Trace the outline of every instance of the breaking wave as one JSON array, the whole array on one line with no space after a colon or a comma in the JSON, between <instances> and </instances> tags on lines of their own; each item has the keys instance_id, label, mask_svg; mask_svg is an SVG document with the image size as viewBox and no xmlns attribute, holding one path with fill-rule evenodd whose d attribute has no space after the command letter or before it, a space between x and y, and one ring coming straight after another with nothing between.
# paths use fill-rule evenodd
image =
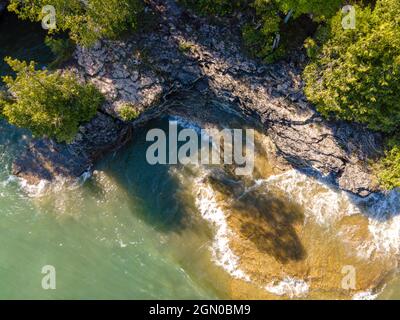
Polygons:
<instances>
[{"instance_id":1,"label":"breaking wave","mask_svg":"<svg viewBox=\"0 0 400 320\"><path fill-rule=\"evenodd\" d=\"M216 227L216 232L212 248L213 257L216 264L224 268L229 274L235 278L250 281L250 277L242 270L238 266L238 258L232 251L229 245L229 239L233 236L232 232L229 228L226 219L226 215L219 206L217 201L215 198L213 189L208 185L203 182L204 177L200 177L195 180L195 187L197 191L196 199L195 203L203 218Z\"/></svg>"}]
</instances>

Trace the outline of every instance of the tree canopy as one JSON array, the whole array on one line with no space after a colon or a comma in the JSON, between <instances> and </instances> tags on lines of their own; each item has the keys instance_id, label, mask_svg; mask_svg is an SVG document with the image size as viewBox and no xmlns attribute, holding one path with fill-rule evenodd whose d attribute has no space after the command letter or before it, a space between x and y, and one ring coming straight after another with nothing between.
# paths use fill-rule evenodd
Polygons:
<instances>
[{"instance_id":1,"label":"tree canopy","mask_svg":"<svg viewBox=\"0 0 400 320\"><path fill-rule=\"evenodd\" d=\"M305 91L309 100L315 104L320 112L327 117L359 122L374 130L386 133L390 140L386 155L376 168L382 185L390 189L400 186L400 139L391 137L397 135L400 125L400 2L396 0L378 0L374 8L356 6L356 29L343 30L341 23L343 16L339 13L332 19L327 27L320 30L322 43L312 42L314 54L311 62L306 68L304 74L306 85Z\"/></svg>"},{"instance_id":2,"label":"tree canopy","mask_svg":"<svg viewBox=\"0 0 400 320\"><path fill-rule=\"evenodd\" d=\"M35 70L35 64L23 62L6 57L6 60L16 74L15 78L9 76L3 77L9 93L8 97L0 97L0 106L2 115L8 120L8 122L17 126L30 129L34 135L54 138L59 142L71 142L78 131L80 125L85 122L90 120L96 113L103 100L103 96L99 92L92 84L80 84L72 73L68 72L50 72L46 70Z\"/></svg>"},{"instance_id":3,"label":"tree canopy","mask_svg":"<svg viewBox=\"0 0 400 320\"><path fill-rule=\"evenodd\" d=\"M60 31L69 32L71 39L84 46L89 46L101 38L115 38L128 31L133 30L137 27L138 15L141 11L142 7L142 0L75 0L32 0L28 1L10 0L9 10L15 12L20 18L35 21L41 21L47 13L42 13L42 8L47 5L51 5L55 8L56 20L56 29L51 32Z\"/></svg>"},{"instance_id":4,"label":"tree canopy","mask_svg":"<svg viewBox=\"0 0 400 320\"><path fill-rule=\"evenodd\" d=\"M343 15L339 12L330 22L325 36L328 40L322 44L313 60L307 67L304 73L306 84L306 92L308 99L316 104L320 112L326 116L364 123L372 129L387 132L393 132L397 130L400 124L400 36L400 2L396 0L379 0L373 10L369 7L363 8L356 6L356 28L344 30L341 23Z\"/></svg>"}]
</instances>

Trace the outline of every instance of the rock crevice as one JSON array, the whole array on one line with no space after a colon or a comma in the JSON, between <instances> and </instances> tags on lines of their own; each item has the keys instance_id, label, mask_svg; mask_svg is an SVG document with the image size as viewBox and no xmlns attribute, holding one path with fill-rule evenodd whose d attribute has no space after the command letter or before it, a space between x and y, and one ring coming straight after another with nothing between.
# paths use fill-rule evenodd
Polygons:
<instances>
[{"instance_id":1,"label":"rock crevice","mask_svg":"<svg viewBox=\"0 0 400 320\"><path fill-rule=\"evenodd\" d=\"M342 189L364 197L378 190L367 164L367 160L378 156L382 147L382 137L359 125L324 120L307 101L303 93L303 83L301 77L301 62L305 59L301 54L291 61L283 61L270 65L263 65L247 57L241 48L240 30L227 19L215 25L210 24L208 20L183 9L173 0L149 0L149 5L158 18L152 31L137 35L123 41L101 41L91 49L77 48L74 61L69 67L79 73L85 80L93 82L105 95L107 99L102 111L91 123L83 126L75 142L70 146L56 146L62 150L54 161L51 155L56 153L44 150L43 145L55 146L54 142L37 141L14 165L14 173L31 181L41 179L52 180L56 174L76 176L83 172L107 150L118 147L126 138L131 129L167 112L169 107L174 104L174 93L184 89L195 91L218 101L222 108L257 122L276 145L277 155L296 168L310 170L318 174L331 177L333 182ZM133 123L124 123L118 119L118 108L127 104L141 112L141 116ZM47 167L55 166L59 169L42 174L43 170L36 169L38 160L45 162ZM63 156L63 161L56 161Z\"/></svg>"}]
</instances>

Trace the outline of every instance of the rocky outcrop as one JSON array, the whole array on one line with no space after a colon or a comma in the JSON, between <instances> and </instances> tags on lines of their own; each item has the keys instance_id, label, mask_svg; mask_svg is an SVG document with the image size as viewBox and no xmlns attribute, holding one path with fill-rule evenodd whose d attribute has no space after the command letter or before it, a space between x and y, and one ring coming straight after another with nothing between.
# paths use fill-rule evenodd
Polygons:
<instances>
[{"instance_id":1,"label":"rocky outcrop","mask_svg":"<svg viewBox=\"0 0 400 320\"><path fill-rule=\"evenodd\" d=\"M36 184L42 180L52 181L60 177L68 178L78 177L84 173L96 160L109 151L117 148L122 145L125 140L129 139L131 133L130 128L126 126L121 122L103 114L99 113L96 117L83 127L73 143L69 145L63 144L58 144L51 140L45 139L38 139L33 141L27 149L13 164L13 172L20 177L25 179L32 184Z\"/></svg>"},{"instance_id":2,"label":"rocky outcrop","mask_svg":"<svg viewBox=\"0 0 400 320\"><path fill-rule=\"evenodd\" d=\"M301 62L305 59L300 55L291 61L284 61L270 65L262 65L244 55L237 26L240 21L226 20L217 25L212 25L205 19L184 10L173 0L148 0L149 4L159 18L152 31L137 35L126 41L101 41L92 49L77 48L75 68L86 80L91 81L107 96L107 102L103 108L101 117L109 117L114 120L100 121L98 127L84 126L72 146L64 146L62 150L74 150L66 154L63 161L55 162L57 170L46 170L54 172L53 176L66 173L74 176L96 160L111 145L116 148L122 140L120 132L124 132L154 117L180 103L174 94L182 90L192 90L210 99L217 100L220 108L257 122L270 137L276 146L277 155L295 167L319 175L327 176L342 189L364 197L377 190L367 166L367 159L377 157L381 148L381 137L360 126L341 122L326 122L304 98L301 76ZM28 178L39 159L44 159L47 167L51 167L53 159L40 149L42 142L37 142L39 147L32 146L26 156L16 162L14 173ZM143 113L134 124L122 124L118 119L118 107L128 104ZM124 129L113 131L101 127L108 128L108 123L117 123ZM72 163L80 163L79 170L69 170ZM43 175L39 169L35 176L49 179L49 175ZM108 132L109 141L101 136L104 131ZM98 134L92 135L92 130L97 130Z\"/></svg>"}]
</instances>

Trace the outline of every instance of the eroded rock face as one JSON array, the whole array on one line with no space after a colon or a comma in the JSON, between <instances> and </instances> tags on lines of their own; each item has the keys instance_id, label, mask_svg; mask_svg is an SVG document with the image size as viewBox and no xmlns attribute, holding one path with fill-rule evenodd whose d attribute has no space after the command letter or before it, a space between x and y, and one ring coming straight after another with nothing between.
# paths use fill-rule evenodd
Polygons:
<instances>
[{"instance_id":1,"label":"eroded rock face","mask_svg":"<svg viewBox=\"0 0 400 320\"><path fill-rule=\"evenodd\" d=\"M275 144L277 156L297 168L307 170L319 175L330 176L333 182L342 189L364 197L378 190L366 164L367 159L376 157L381 149L381 137L360 126L339 122L326 122L306 100L303 94L303 84L300 76L301 68L297 62L305 59L300 55L295 62L281 62L266 66L247 58L241 50L238 23L226 20L219 25L211 25L207 20L182 9L174 0L151 0L148 5L160 16L152 32L136 35L125 41L101 41L91 49L77 48L75 65L81 76L95 84L106 96L107 102L103 107L104 117L118 118L118 107L127 103L143 113L133 125L141 124L180 103L177 93L181 91L201 93L205 99L213 99L222 109L239 114L243 117L259 123ZM58 170L49 170L56 174L75 173L83 170L73 170L76 162L82 168L99 158L91 156L108 150L108 141L103 145L101 134L92 135L91 129L100 130L87 125L71 147L79 149L78 156L73 152L65 155L65 161L54 163ZM14 173L21 176L30 177L40 155L51 168L53 162L51 152L47 155L40 146L46 142L42 141L31 147L21 166L21 158L16 163ZM48 175L39 170L35 176L49 179ZM115 146L120 139L116 132L115 138L111 144ZM133 124L121 124L123 128ZM98 147L100 152L93 152ZM92 141L85 144L81 141Z\"/></svg>"},{"instance_id":2,"label":"eroded rock face","mask_svg":"<svg viewBox=\"0 0 400 320\"><path fill-rule=\"evenodd\" d=\"M106 97L108 101L104 106L103 110L113 117L118 117L118 108L124 104L128 104L140 111L142 111L155 104L160 98L162 94L166 89L165 80L154 72L149 66L145 60L144 54L139 51L139 47L136 41L127 42L107 41L100 41L93 48L89 49L78 47L75 54L80 74L88 81L90 81L96 85Z\"/></svg>"},{"instance_id":3,"label":"eroded rock face","mask_svg":"<svg viewBox=\"0 0 400 320\"><path fill-rule=\"evenodd\" d=\"M31 184L36 184L43 180L52 181L58 178L75 178L79 177L94 164L92 163L111 150L116 150L119 146L124 145L124 141L129 139L131 134L131 128L126 126L120 121L107 116L99 112L89 123L82 127L74 142L70 145L55 143L54 141L46 139L38 139L31 142L25 153L15 160L13 164L13 174L25 179Z\"/></svg>"},{"instance_id":4,"label":"eroded rock face","mask_svg":"<svg viewBox=\"0 0 400 320\"><path fill-rule=\"evenodd\" d=\"M46 139L38 139L33 141L29 146L24 154L14 161L13 166L13 173L18 176L25 179L31 184L37 184L42 180L53 181L59 177L66 178L75 178L80 176L98 159L111 150L113 150L124 144L124 141L130 138L131 128L126 126L120 121L112 118L99 112L89 123L82 127L75 140L72 144L68 145L55 143L54 141Z\"/></svg>"},{"instance_id":5,"label":"eroded rock face","mask_svg":"<svg viewBox=\"0 0 400 320\"><path fill-rule=\"evenodd\" d=\"M229 108L233 111L238 111L245 117L249 117L259 121L275 144L279 155L297 168L310 170L319 175L330 175L332 179L340 188L362 196L366 196L378 190L366 165L366 160L377 156L381 147L381 138L379 134L372 133L361 126L340 122L326 122L306 100L303 94L303 85L300 75L302 70L293 62L283 62L266 66L260 65L245 56L241 51L239 33L230 25L212 26L205 20L177 9L175 1L154 1L164 17L168 17L168 24L162 26L170 36L160 38L148 50L152 53L153 65L159 66L171 77L182 82L187 78L196 79L201 78L203 87L195 89L211 94L220 101L223 108ZM179 63L165 63L174 60L171 56L175 46L187 48L184 52L186 59L175 59ZM160 54L163 48L168 48L165 54ZM182 73L187 74L183 78Z\"/></svg>"}]
</instances>

